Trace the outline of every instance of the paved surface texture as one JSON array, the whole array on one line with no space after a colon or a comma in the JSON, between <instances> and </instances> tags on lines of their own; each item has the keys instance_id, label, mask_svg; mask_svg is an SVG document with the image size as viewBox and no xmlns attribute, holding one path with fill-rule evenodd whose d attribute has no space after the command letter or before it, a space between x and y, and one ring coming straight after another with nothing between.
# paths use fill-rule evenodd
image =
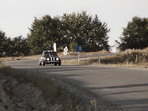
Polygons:
<instances>
[{"instance_id":1,"label":"paved surface texture","mask_svg":"<svg viewBox=\"0 0 148 111\"><path fill-rule=\"evenodd\" d=\"M59 77L72 83L73 84L83 88L85 88L89 91L110 101L113 103L118 105L130 111L148 111L148 69L132 68L117 67L109 66L100 66L102 65L94 66L90 66L72 65L52 66L53 65L39 66L37 64L37 60L26 61L21 60L23 61L17 61L9 62L10 65L15 68L31 69L49 73L49 74L58 76Z\"/></svg>"}]
</instances>

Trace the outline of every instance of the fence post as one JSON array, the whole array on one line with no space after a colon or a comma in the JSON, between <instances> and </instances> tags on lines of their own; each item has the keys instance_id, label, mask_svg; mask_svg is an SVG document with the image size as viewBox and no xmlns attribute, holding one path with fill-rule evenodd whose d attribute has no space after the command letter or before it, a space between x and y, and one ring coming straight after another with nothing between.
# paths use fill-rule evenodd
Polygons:
<instances>
[{"instance_id":1,"label":"fence post","mask_svg":"<svg viewBox=\"0 0 148 111\"><path fill-rule=\"evenodd\" d=\"M99 65L101 63L100 56L99 58Z\"/></svg>"},{"instance_id":2,"label":"fence post","mask_svg":"<svg viewBox=\"0 0 148 111\"><path fill-rule=\"evenodd\" d=\"M136 64L138 61L138 55L136 55L135 62Z\"/></svg>"},{"instance_id":3,"label":"fence post","mask_svg":"<svg viewBox=\"0 0 148 111\"><path fill-rule=\"evenodd\" d=\"M127 59L127 67L129 63L129 59Z\"/></svg>"}]
</instances>

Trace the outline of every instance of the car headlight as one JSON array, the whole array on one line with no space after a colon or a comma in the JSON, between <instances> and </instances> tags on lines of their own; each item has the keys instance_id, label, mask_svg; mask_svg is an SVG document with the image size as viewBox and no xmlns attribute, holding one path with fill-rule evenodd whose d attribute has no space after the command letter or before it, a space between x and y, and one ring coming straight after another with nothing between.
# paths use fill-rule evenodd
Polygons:
<instances>
[{"instance_id":1,"label":"car headlight","mask_svg":"<svg viewBox=\"0 0 148 111\"><path fill-rule=\"evenodd\" d=\"M56 58L57 62L59 59L60 58Z\"/></svg>"},{"instance_id":2,"label":"car headlight","mask_svg":"<svg viewBox=\"0 0 148 111\"><path fill-rule=\"evenodd\" d=\"M49 58L46 59L49 61Z\"/></svg>"}]
</instances>

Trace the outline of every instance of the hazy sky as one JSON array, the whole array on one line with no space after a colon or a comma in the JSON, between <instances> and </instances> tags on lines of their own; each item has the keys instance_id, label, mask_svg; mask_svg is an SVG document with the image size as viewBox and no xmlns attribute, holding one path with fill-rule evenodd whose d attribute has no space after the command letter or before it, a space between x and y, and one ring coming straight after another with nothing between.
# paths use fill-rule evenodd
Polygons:
<instances>
[{"instance_id":1,"label":"hazy sky","mask_svg":"<svg viewBox=\"0 0 148 111\"><path fill-rule=\"evenodd\" d=\"M56 15L62 16L64 12L65 13L79 12L83 11L87 11L88 14L94 16L96 13L102 22L106 22L111 30L109 34L110 37L109 42L110 45L113 45L115 40L119 39L120 36L122 32L123 27L126 27L127 23L131 21L132 17L137 16L144 17L148 17L148 0L0 0L0 30L6 32L7 36L11 37L15 37L21 35L26 38L26 34L30 32L29 31L28 29L31 25L34 19L34 17L40 18L45 15L48 14L52 16L58 16Z\"/></svg>"}]
</instances>

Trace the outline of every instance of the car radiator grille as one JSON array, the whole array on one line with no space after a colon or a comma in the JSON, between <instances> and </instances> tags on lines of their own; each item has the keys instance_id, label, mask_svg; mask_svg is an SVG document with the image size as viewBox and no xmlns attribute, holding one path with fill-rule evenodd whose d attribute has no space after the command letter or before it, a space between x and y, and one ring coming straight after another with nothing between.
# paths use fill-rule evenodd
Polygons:
<instances>
[{"instance_id":1,"label":"car radiator grille","mask_svg":"<svg viewBox=\"0 0 148 111\"><path fill-rule=\"evenodd\" d=\"M56 58L54 57L50 57L50 61L56 61Z\"/></svg>"}]
</instances>

